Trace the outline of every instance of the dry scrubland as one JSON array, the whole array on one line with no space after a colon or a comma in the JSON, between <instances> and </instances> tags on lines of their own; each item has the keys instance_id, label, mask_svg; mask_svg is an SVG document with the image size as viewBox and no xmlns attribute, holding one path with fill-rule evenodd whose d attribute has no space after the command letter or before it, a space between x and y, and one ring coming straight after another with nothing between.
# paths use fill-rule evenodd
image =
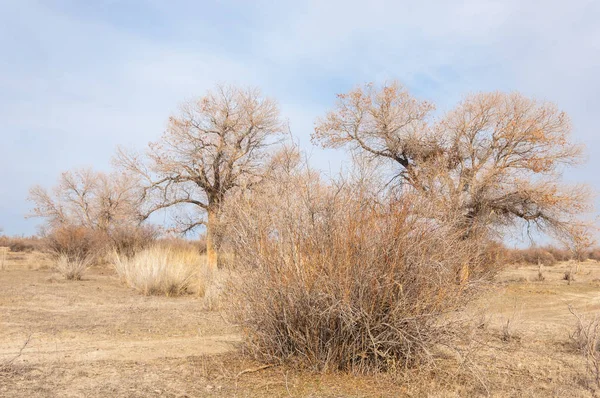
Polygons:
<instances>
[{"instance_id":1,"label":"dry scrubland","mask_svg":"<svg viewBox=\"0 0 600 398\"><path fill-rule=\"evenodd\" d=\"M577 323L569 308L586 317L600 311L600 264L594 261L583 263L571 283L564 279L565 272L576 269L570 262L542 268L544 280L539 282L537 266L512 267L498 274L495 285L468 309L477 325L473 330L474 343L464 348L472 350L465 361L440 347L435 367L418 371L413 369L385 375L324 374L278 366L258 370L262 364L246 359L240 349L242 330L224 320L218 289L213 288L205 298L194 293L178 297L144 296L123 284L111 266L94 266L78 281L66 281L52 269L50 259L40 253L6 253L0 275L0 397L86 396L143 397L247 396L251 397L292 396L332 397L349 396L488 396L589 397L600 396L586 367L586 362L571 336ZM217 280L226 278L227 271L220 271Z\"/></svg>"},{"instance_id":2,"label":"dry scrubland","mask_svg":"<svg viewBox=\"0 0 600 398\"><path fill-rule=\"evenodd\" d=\"M251 88L219 86L199 99L186 102L169 118L164 134L144 151L118 149L111 174L82 168L62 173L54 187L32 186L29 198L34 204L31 215L45 220L41 236L30 241L49 255L10 253L1 259L0 395L31 396L535 396L594 396L600 386L600 318L596 318L600 273L594 244L590 192L585 186L566 185L561 173L584 160L583 147L570 141L571 122L556 106L514 93L481 93L468 96L451 111L436 118L433 104L414 97L401 84L394 82L380 86L369 83L337 96L336 104L315 122L312 142L326 148L346 149L352 156L352 168L336 177L319 173L290 135L276 101ZM567 249L537 248L520 252L504 249L503 238L526 227L557 239ZM174 238L172 232L185 233L204 226L202 244ZM172 225L151 225L148 216L168 208ZM534 264L520 268L507 267L513 263Z\"/></svg>"}]
</instances>

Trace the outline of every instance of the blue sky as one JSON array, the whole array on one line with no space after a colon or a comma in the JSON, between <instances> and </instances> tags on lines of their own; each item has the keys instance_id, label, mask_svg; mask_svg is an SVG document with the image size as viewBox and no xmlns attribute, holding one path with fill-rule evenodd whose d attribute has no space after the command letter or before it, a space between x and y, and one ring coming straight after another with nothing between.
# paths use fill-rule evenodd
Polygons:
<instances>
[{"instance_id":1,"label":"blue sky","mask_svg":"<svg viewBox=\"0 0 600 398\"><path fill-rule=\"evenodd\" d=\"M23 219L31 206L26 200L30 185L52 186L61 171L84 166L107 170L117 144L140 149L160 135L168 117L182 101L198 96L219 82L258 86L268 95L277 99L292 129L317 166L325 170L338 170L344 158L341 153L311 147L309 140L315 118L323 114L335 101L335 94L369 81L399 80L418 96L436 103L441 113L449 109L468 93L493 90L520 91L532 97L555 102L573 118L575 141L587 144L588 163L567 174L568 181L590 183L596 192L600 186L600 137L596 119L600 109L600 1L486 1L304 1L188 1L134 0L58 1L0 0L0 168L2 175L0 202L0 225L7 234L32 234L40 220Z\"/></svg>"}]
</instances>

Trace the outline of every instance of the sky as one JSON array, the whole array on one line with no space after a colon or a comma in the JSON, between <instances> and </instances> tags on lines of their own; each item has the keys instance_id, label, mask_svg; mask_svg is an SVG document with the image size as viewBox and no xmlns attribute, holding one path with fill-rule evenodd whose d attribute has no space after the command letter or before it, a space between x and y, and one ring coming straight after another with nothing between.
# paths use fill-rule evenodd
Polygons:
<instances>
[{"instance_id":1,"label":"sky","mask_svg":"<svg viewBox=\"0 0 600 398\"><path fill-rule=\"evenodd\" d=\"M31 235L41 220L24 218L33 206L27 200L29 187L38 184L51 188L62 171L84 166L108 171L117 145L141 150L164 131L168 117L184 101L203 95L209 89L221 83L260 87L265 94L278 100L293 132L317 168L336 171L344 165L344 153L313 147L309 141L315 120L335 104L335 95L367 82L401 81L415 96L435 103L441 115L454 106L467 94L483 91L518 91L536 99L552 101L573 118L573 140L587 146L587 163L564 175L569 182L590 184L596 193L600 187L600 135L596 118L600 113L600 1L566 0L371 1L335 0L310 1L46 0L0 0L0 227L6 235Z\"/></svg>"}]
</instances>

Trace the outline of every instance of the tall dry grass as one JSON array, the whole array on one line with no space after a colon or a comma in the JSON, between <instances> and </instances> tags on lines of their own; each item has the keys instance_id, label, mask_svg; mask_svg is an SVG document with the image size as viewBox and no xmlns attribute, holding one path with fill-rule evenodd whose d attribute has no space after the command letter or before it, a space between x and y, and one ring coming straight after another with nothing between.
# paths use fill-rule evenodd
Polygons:
<instances>
[{"instance_id":1,"label":"tall dry grass","mask_svg":"<svg viewBox=\"0 0 600 398\"><path fill-rule=\"evenodd\" d=\"M66 280L81 280L85 272L93 263L93 256L88 255L86 256L69 256L67 253L57 254L55 261L55 268Z\"/></svg>"},{"instance_id":2,"label":"tall dry grass","mask_svg":"<svg viewBox=\"0 0 600 398\"><path fill-rule=\"evenodd\" d=\"M195 290L198 294L203 294L205 287L201 277L204 276L201 271L206 260L195 250L174 249L163 245L156 245L139 251L132 256L127 256L114 251L114 266L117 273L126 284L146 295L158 295L175 296L185 294Z\"/></svg>"}]
</instances>

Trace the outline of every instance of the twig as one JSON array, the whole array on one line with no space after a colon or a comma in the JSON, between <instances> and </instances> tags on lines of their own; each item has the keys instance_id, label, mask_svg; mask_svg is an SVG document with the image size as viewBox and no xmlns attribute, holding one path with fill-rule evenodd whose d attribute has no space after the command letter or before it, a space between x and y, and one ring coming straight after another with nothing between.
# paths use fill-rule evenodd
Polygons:
<instances>
[{"instance_id":1,"label":"twig","mask_svg":"<svg viewBox=\"0 0 600 398\"><path fill-rule=\"evenodd\" d=\"M270 368L276 366L275 364L266 364L268 365L263 365L256 368L251 368L243 370L236 375L236 379L240 377L242 375L247 373L251 373L259 371Z\"/></svg>"},{"instance_id":2,"label":"twig","mask_svg":"<svg viewBox=\"0 0 600 398\"><path fill-rule=\"evenodd\" d=\"M24 343L19 350L19 351L16 356L15 356L10 360L2 364L0 364L0 370L6 369L10 367L15 360L22 356L22 353L29 343L31 339L31 335L32 334L28 335Z\"/></svg>"}]
</instances>

